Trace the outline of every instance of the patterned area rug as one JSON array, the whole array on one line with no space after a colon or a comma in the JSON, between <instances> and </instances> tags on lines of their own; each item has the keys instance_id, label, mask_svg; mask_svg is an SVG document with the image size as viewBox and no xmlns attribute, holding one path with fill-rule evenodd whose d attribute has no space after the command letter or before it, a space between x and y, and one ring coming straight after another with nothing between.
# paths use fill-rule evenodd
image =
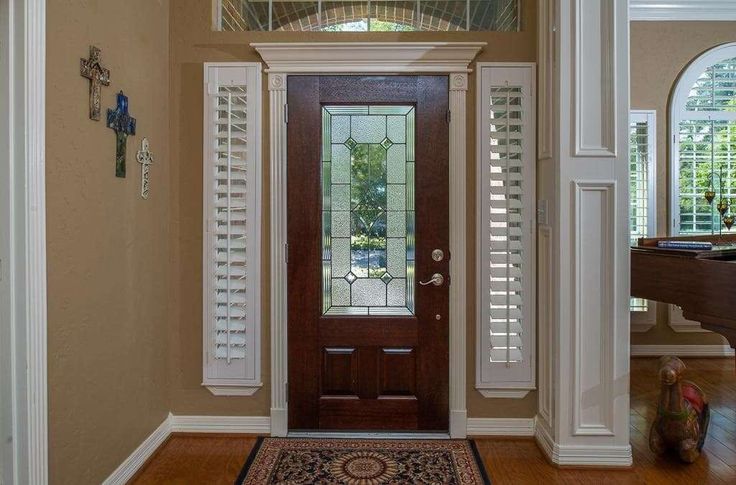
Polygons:
<instances>
[{"instance_id":1,"label":"patterned area rug","mask_svg":"<svg viewBox=\"0 0 736 485\"><path fill-rule=\"evenodd\" d=\"M236 485L263 485L272 484L379 485L430 484L443 485L486 485L490 484L474 443L466 440L380 440L260 438L236 481Z\"/></svg>"}]
</instances>

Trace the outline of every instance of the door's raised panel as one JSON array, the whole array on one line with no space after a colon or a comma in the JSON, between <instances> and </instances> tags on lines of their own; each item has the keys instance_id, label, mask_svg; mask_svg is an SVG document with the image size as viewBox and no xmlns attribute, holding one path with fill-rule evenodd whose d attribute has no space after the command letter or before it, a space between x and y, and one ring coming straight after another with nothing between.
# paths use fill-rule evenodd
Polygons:
<instances>
[{"instance_id":1,"label":"door's raised panel","mask_svg":"<svg viewBox=\"0 0 736 485\"><path fill-rule=\"evenodd\" d=\"M358 380L358 352L353 348L328 348L323 348L322 381L321 379L322 395L347 396L353 396L357 395L356 385Z\"/></svg>"},{"instance_id":2,"label":"door's raised panel","mask_svg":"<svg viewBox=\"0 0 736 485\"><path fill-rule=\"evenodd\" d=\"M379 362L379 396L414 396L416 392L416 353L413 348L383 348L380 353Z\"/></svg>"}]
</instances>

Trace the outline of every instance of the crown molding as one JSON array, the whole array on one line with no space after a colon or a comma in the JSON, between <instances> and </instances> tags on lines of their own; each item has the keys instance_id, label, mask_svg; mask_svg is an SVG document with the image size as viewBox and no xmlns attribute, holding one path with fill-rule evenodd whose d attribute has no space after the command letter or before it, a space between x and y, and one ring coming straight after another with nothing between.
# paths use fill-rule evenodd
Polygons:
<instances>
[{"instance_id":1,"label":"crown molding","mask_svg":"<svg viewBox=\"0 0 736 485\"><path fill-rule=\"evenodd\" d=\"M736 3L732 0L671 0L667 1L651 0L630 0L630 20L635 21L736 21Z\"/></svg>"},{"instance_id":2,"label":"crown molding","mask_svg":"<svg viewBox=\"0 0 736 485\"><path fill-rule=\"evenodd\" d=\"M268 65L266 72L295 73L326 73L341 72L370 73L439 72L446 73L471 72L468 66L487 42L321 42L317 43L250 43Z\"/></svg>"}]
</instances>

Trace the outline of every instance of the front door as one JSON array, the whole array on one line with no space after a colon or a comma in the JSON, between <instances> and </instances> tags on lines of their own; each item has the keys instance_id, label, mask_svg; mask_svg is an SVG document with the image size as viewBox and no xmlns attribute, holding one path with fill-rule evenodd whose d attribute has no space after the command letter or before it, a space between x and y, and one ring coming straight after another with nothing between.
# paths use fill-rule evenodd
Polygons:
<instances>
[{"instance_id":1,"label":"front door","mask_svg":"<svg viewBox=\"0 0 736 485\"><path fill-rule=\"evenodd\" d=\"M288 81L288 389L289 429L299 430L448 430L449 199L448 190L448 78L444 76L289 76Z\"/></svg>"}]
</instances>

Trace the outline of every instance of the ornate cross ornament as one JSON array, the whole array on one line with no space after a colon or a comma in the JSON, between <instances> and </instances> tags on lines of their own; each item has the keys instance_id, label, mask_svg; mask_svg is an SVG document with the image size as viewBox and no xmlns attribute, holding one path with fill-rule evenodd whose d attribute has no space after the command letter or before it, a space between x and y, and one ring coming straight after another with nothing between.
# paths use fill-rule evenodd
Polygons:
<instances>
[{"instance_id":1,"label":"ornate cross ornament","mask_svg":"<svg viewBox=\"0 0 736 485\"><path fill-rule=\"evenodd\" d=\"M99 122L101 114L101 86L110 86L110 70L101 66L101 50L94 46L90 46L90 50L89 59L80 59L80 72L82 76L90 80L89 91L89 118Z\"/></svg>"},{"instance_id":2,"label":"ornate cross ornament","mask_svg":"<svg viewBox=\"0 0 736 485\"><path fill-rule=\"evenodd\" d=\"M128 99L121 90L117 96L117 106L115 110L108 108L107 119L107 126L116 132L116 177L124 178L126 174L127 139L129 135L135 135L136 127L136 119L131 116L128 111Z\"/></svg>"},{"instance_id":3,"label":"ornate cross ornament","mask_svg":"<svg viewBox=\"0 0 736 485\"><path fill-rule=\"evenodd\" d=\"M141 148L137 153L137 160L141 165L141 197L144 199L148 199L149 195L150 166L153 162L153 155L150 151L149 141L145 137L142 141Z\"/></svg>"}]
</instances>

